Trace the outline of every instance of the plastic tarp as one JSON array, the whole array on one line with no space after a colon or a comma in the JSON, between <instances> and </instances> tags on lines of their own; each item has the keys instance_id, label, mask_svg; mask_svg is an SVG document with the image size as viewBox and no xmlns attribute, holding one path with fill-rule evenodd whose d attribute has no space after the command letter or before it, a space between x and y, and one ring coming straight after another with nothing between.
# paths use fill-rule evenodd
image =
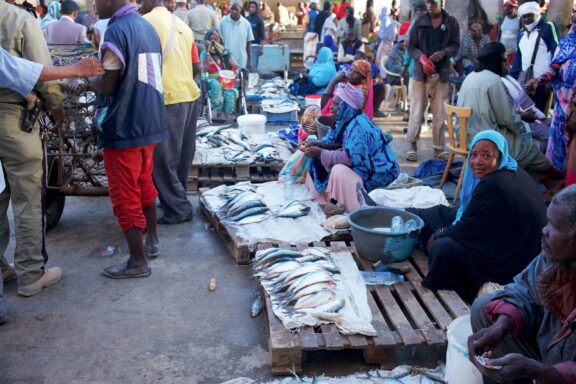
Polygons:
<instances>
[{"instance_id":1,"label":"plastic tarp","mask_svg":"<svg viewBox=\"0 0 576 384\"><path fill-rule=\"evenodd\" d=\"M439 189L435 189L427 186L416 186L411 188L395 189L394 190L378 189L372 191L368 194L374 201L380 205L392 208L404 209L407 208L427 208L438 205L450 206L443 191Z\"/></svg>"},{"instance_id":2,"label":"plastic tarp","mask_svg":"<svg viewBox=\"0 0 576 384\"><path fill-rule=\"evenodd\" d=\"M274 313L282 322L287 329L296 329L303 326L317 326L323 324L327 324L334 323L340 332L345 335L356 334L360 334L368 336L376 336L377 332L372 325L372 314L368 304L367 293L367 288L352 256L349 252L334 252L330 254L333 262L342 273L332 276L337 286L332 290L336 293L334 301L344 299L344 306L335 314L329 313L326 317L322 316L317 317L313 315L314 309L306 310L306 314L303 316L299 313L288 314L286 311L282 311L282 307L273 303L272 308Z\"/></svg>"},{"instance_id":3,"label":"plastic tarp","mask_svg":"<svg viewBox=\"0 0 576 384\"><path fill-rule=\"evenodd\" d=\"M235 230L235 234L253 244L269 242L278 243L282 242L291 244L317 242L330 234L322 226L326 218L324 214L317 203L311 200L306 186L298 184L289 187L291 193L286 193L284 184L275 181L255 185L257 193L264 195L263 200L273 214L267 219L258 223L240 225L232 221L225 221L226 225L231 227ZM298 200L311 207L309 214L298 218L282 218L274 217L274 212L278 212L286 203L293 200ZM221 209L225 202L220 196L225 190L227 186L220 186L209 190L202 194L202 199L210 211L215 212Z\"/></svg>"}]
</instances>

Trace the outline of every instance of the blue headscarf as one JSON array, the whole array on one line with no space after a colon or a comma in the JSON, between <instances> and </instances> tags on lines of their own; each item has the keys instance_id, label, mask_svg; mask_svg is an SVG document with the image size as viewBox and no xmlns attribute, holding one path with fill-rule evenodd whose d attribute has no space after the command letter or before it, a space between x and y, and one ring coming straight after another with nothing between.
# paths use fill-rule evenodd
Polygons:
<instances>
[{"instance_id":1,"label":"blue headscarf","mask_svg":"<svg viewBox=\"0 0 576 384\"><path fill-rule=\"evenodd\" d=\"M61 6L60 2L56 0L49 4L47 9L47 13L44 18L40 21L40 25L41 29L44 29L47 25L60 19L60 14Z\"/></svg>"},{"instance_id":2,"label":"blue headscarf","mask_svg":"<svg viewBox=\"0 0 576 384\"><path fill-rule=\"evenodd\" d=\"M327 34L325 35L323 43L325 48L326 47L330 49L334 52L336 52L338 51L338 47L336 45L332 36L333 35Z\"/></svg>"},{"instance_id":3,"label":"blue headscarf","mask_svg":"<svg viewBox=\"0 0 576 384\"><path fill-rule=\"evenodd\" d=\"M504 169L512 171L516 171L518 166L516 161L509 153L507 140L498 132L491 130L486 130L480 132L473 138L467 160L468 165L465 170L463 181L461 196L461 202L453 225L458 222L462 216L470 202L476 187L480 181L471 169L469 165L472 150L477 143L482 140L488 140L495 144L501 154L501 158L498 170Z\"/></svg>"},{"instance_id":4,"label":"blue headscarf","mask_svg":"<svg viewBox=\"0 0 576 384\"><path fill-rule=\"evenodd\" d=\"M341 143L349 158L352 170L362 178L364 186L368 191L389 185L399 175L399 167L394 153L389 144L392 140L391 136L383 132L360 110L354 108L341 100L336 116L336 125L322 140L328 143ZM318 192L322 192L326 190L329 174L322 164L320 158L310 158L307 162L308 171Z\"/></svg>"},{"instance_id":5,"label":"blue headscarf","mask_svg":"<svg viewBox=\"0 0 576 384\"><path fill-rule=\"evenodd\" d=\"M324 47L319 50L315 63L310 67L308 74L310 79L315 86L319 87L323 87L327 85L336 75L336 69L333 58L333 53L331 49L326 47Z\"/></svg>"}]
</instances>

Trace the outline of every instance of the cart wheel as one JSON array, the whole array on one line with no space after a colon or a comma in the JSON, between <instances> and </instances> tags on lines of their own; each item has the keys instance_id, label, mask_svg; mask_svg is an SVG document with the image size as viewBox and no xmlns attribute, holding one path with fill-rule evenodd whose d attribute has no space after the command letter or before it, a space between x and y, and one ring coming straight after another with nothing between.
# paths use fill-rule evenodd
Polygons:
<instances>
[{"instance_id":1,"label":"cart wheel","mask_svg":"<svg viewBox=\"0 0 576 384\"><path fill-rule=\"evenodd\" d=\"M63 213L64 208L65 204L65 195L60 194L56 191L47 191L45 198L45 209L46 231L49 231L55 227L59 221Z\"/></svg>"}]
</instances>

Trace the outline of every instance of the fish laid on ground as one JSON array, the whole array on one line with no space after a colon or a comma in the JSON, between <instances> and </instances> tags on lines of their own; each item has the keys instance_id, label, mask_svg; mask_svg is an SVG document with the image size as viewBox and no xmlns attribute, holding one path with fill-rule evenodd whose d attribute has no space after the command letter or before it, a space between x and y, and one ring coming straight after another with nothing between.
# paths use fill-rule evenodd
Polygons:
<instances>
[{"instance_id":1,"label":"fish laid on ground","mask_svg":"<svg viewBox=\"0 0 576 384\"><path fill-rule=\"evenodd\" d=\"M261 222L269 218L271 214L267 213L265 214L260 214L247 217L243 219L237 221L237 223L241 225L257 223Z\"/></svg>"},{"instance_id":2,"label":"fish laid on ground","mask_svg":"<svg viewBox=\"0 0 576 384\"><path fill-rule=\"evenodd\" d=\"M231 221L239 222L251 216L255 216L264 214L268 212L270 210L266 207L256 207L254 208L248 209L242 212L235 216L230 217Z\"/></svg>"},{"instance_id":3,"label":"fish laid on ground","mask_svg":"<svg viewBox=\"0 0 576 384\"><path fill-rule=\"evenodd\" d=\"M263 302L262 295L258 294L251 307L251 317L257 317L261 312L263 308Z\"/></svg>"},{"instance_id":4,"label":"fish laid on ground","mask_svg":"<svg viewBox=\"0 0 576 384\"><path fill-rule=\"evenodd\" d=\"M301 217L306 215L310 212L311 208L308 206L296 200L290 202L281 208L279 212L276 213L276 217L290 218L294 218Z\"/></svg>"},{"instance_id":5,"label":"fish laid on ground","mask_svg":"<svg viewBox=\"0 0 576 384\"><path fill-rule=\"evenodd\" d=\"M294 306L295 310L310 308L316 308L328 303L335 299L335 295L333 291L329 290L323 290L310 295L305 296L299 299Z\"/></svg>"}]
</instances>

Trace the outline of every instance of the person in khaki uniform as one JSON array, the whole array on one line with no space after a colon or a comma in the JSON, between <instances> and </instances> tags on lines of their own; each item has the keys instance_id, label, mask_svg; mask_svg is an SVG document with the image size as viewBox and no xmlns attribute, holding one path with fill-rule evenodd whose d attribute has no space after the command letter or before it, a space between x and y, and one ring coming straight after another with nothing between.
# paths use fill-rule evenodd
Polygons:
<instances>
[{"instance_id":1,"label":"person in khaki uniform","mask_svg":"<svg viewBox=\"0 0 576 384\"><path fill-rule=\"evenodd\" d=\"M43 233L41 199L42 161L43 156L38 124L29 133L21 129L26 104L24 98L16 92L5 88L0 88L0 155L6 186L0 194L0 267L5 282L18 277L18 294L24 296L32 296L42 289L59 281L62 275L60 267L46 269L47 256L43 248ZM46 65L51 65L51 58L43 34L37 21L27 12L3 0L0 0L0 46L13 55ZM57 126L62 122L62 112L58 110L63 98L58 82L39 82L35 90L44 101L46 108L50 111ZM7 211L11 200L13 206L16 244L14 256L14 268L10 267L5 258L10 232Z\"/></svg>"}]
</instances>

